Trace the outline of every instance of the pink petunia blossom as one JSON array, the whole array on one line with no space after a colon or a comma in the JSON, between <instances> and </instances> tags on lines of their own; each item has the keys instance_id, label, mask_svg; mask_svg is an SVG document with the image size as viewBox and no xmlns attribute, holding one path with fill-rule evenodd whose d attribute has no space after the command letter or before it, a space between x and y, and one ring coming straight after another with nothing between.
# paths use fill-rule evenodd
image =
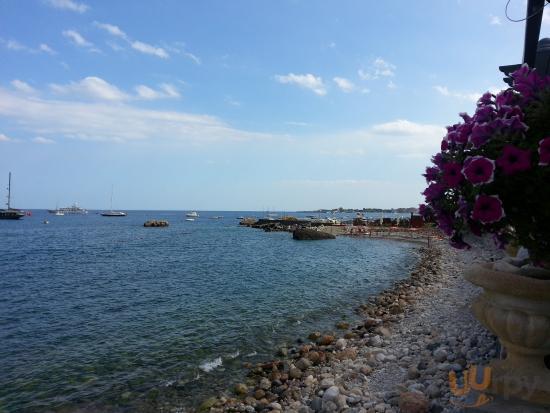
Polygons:
<instances>
[{"instance_id":1,"label":"pink petunia blossom","mask_svg":"<svg viewBox=\"0 0 550 413\"><path fill-rule=\"evenodd\" d=\"M490 183L493 181L494 177L495 164L494 160L481 156L472 156L474 157L469 157L465 160L463 170L462 168L462 173L467 180L474 185L478 185Z\"/></svg>"},{"instance_id":2,"label":"pink petunia blossom","mask_svg":"<svg viewBox=\"0 0 550 413\"><path fill-rule=\"evenodd\" d=\"M463 180L463 175L461 174L462 166L459 162L450 162L445 164L444 164L442 168L443 172L443 180L449 188L454 188L458 186Z\"/></svg>"},{"instance_id":3,"label":"pink petunia blossom","mask_svg":"<svg viewBox=\"0 0 550 413\"><path fill-rule=\"evenodd\" d=\"M497 159L496 163L502 170L505 175L510 175L527 170L531 168L531 152L527 150L520 149L513 145L506 145L503 149L501 157Z\"/></svg>"},{"instance_id":4,"label":"pink petunia blossom","mask_svg":"<svg viewBox=\"0 0 550 413\"><path fill-rule=\"evenodd\" d=\"M488 224L497 222L501 220L505 215L504 210L502 206L502 202L497 195L477 195L472 213L472 219L480 222L483 224Z\"/></svg>"}]
</instances>

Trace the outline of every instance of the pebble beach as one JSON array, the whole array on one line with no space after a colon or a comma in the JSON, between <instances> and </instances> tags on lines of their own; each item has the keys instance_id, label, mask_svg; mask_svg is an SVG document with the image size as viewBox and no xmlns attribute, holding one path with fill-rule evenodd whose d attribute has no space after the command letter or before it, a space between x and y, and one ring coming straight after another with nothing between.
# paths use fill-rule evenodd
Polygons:
<instances>
[{"instance_id":1,"label":"pebble beach","mask_svg":"<svg viewBox=\"0 0 550 413\"><path fill-rule=\"evenodd\" d=\"M449 385L449 372L454 371L458 377L470 365L483 365L499 355L499 347L495 337L476 321L469 309L470 303L479 292L478 288L468 283L461 276L466 266L475 261L491 259L494 253L486 249L482 258L479 252L454 250L443 241L438 241L421 248L420 258L408 278L400 281L356 309L362 320L357 326L341 322L336 324L333 331L314 331L306 338L298 339L296 346L280 348L274 358L263 363L244 365L248 370L247 380L222 394L205 400L197 410L215 413L230 412L284 412L295 413L330 412L367 413L459 412L463 410L461 401L452 394Z\"/></svg>"}]
</instances>

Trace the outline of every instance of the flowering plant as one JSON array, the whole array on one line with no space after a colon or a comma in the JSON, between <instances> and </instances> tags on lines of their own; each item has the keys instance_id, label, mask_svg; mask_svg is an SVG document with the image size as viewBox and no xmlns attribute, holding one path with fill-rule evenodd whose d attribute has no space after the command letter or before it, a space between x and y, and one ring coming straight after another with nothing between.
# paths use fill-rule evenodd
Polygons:
<instances>
[{"instance_id":1,"label":"flowering plant","mask_svg":"<svg viewBox=\"0 0 550 413\"><path fill-rule=\"evenodd\" d=\"M512 74L513 86L495 95L488 92L479 99L473 117L461 112L462 122L447 127L448 132L441 144L441 152L432 157L432 166L426 168L425 176L428 186L423 193L427 204L419 206L421 214L435 219L442 231L450 237L452 245L458 248L470 248L464 237L468 233L480 236L484 233L492 234L500 248L510 244L526 247L533 261L547 265L550 261L550 77L542 77L525 65Z\"/></svg>"}]
</instances>

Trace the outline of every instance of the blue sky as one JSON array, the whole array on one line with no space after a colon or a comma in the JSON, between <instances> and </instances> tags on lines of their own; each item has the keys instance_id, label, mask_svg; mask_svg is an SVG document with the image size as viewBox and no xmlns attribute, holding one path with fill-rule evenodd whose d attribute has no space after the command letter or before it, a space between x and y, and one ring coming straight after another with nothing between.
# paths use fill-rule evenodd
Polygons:
<instances>
[{"instance_id":1,"label":"blue sky","mask_svg":"<svg viewBox=\"0 0 550 413\"><path fill-rule=\"evenodd\" d=\"M421 201L423 167L438 147L446 125L458 121L458 112L474 110L476 98L484 91L503 88L498 65L521 62L524 24L509 22L504 15L505 0L431 0L383 2L374 0L178 1L0 0L0 182L7 181L8 170L13 172L14 205L23 208L49 208L77 201L87 208L108 209L111 186L115 188L116 209L288 210L336 207L387 207L414 206ZM508 11L512 18L524 17L526 1L512 0ZM550 36L550 14L546 11L541 36Z\"/></svg>"}]
</instances>

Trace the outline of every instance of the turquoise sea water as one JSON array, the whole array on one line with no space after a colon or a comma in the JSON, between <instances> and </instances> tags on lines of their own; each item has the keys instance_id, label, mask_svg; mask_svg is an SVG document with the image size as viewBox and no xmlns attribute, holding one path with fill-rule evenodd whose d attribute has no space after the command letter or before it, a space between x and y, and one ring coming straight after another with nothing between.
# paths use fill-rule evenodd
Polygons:
<instances>
[{"instance_id":1,"label":"turquoise sea water","mask_svg":"<svg viewBox=\"0 0 550 413\"><path fill-rule=\"evenodd\" d=\"M19 221L0 221L0 411L12 412L77 411L155 411L166 405L192 405L243 378L242 363L270 359L281 344L289 344L315 330L331 330L339 319L354 320L353 309L372 295L389 286L394 280L406 277L417 256L417 246L393 241L340 237L335 240L306 242L293 241L289 233L270 233L238 226L237 215L263 215L247 212L205 212L194 222L185 221L184 213L132 211L124 218L105 218L93 212L86 216L55 216L35 210L32 216ZM145 228L141 225L148 219L168 219L169 228ZM215 215L224 215L222 220L207 219Z\"/></svg>"}]
</instances>

